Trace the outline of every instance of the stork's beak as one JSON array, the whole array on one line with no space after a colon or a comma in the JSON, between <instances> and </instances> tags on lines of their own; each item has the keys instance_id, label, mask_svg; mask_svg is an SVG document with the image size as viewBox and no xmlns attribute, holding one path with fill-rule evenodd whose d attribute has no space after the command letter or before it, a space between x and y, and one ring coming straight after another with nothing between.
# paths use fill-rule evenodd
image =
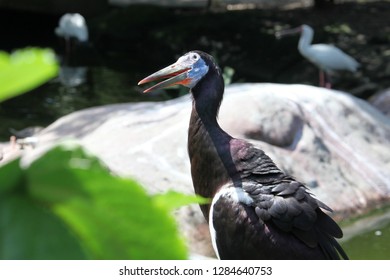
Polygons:
<instances>
[{"instance_id":1,"label":"stork's beak","mask_svg":"<svg viewBox=\"0 0 390 280\"><path fill-rule=\"evenodd\" d=\"M276 38L279 39L286 36L293 35L297 34L298 33L302 32L302 28L301 27L297 27L297 28L290 29L279 31L275 33Z\"/></svg>"},{"instance_id":2,"label":"stork's beak","mask_svg":"<svg viewBox=\"0 0 390 280\"><path fill-rule=\"evenodd\" d=\"M143 91L145 93L159 89L165 88L170 86L179 84L183 85L187 85L191 82L191 78L188 77L188 71L192 69L187 66L189 65L184 65L179 62L170 65L158 71L139 81L138 86L146 83L163 79L167 79Z\"/></svg>"}]
</instances>

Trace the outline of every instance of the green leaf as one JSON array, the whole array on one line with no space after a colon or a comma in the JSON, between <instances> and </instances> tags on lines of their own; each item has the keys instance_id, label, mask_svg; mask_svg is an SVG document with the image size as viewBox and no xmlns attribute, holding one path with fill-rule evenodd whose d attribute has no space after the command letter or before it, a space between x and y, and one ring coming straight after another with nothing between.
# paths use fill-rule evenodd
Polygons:
<instances>
[{"instance_id":1,"label":"green leaf","mask_svg":"<svg viewBox=\"0 0 390 280\"><path fill-rule=\"evenodd\" d=\"M205 204L210 203L210 200L197 195L188 195L171 190L168 191L168 192L161 194L154 195L153 198L156 204L166 209L173 210L186 205L193 204Z\"/></svg>"},{"instance_id":2,"label":"green leaf","mask_svg":"<svg viewBox=\"0 0 390 280\"><path fill-rule=\"evenodd\" d=\"M71 234L62 221L47 210L37 205L30 199L24 195L12 193L14 194L0 195L0 259L76 259L84 259L85 257L80 245L74 236Z\"/></svg>"},{"instance_id":3,"label":"green leaf","mask_svg":"<svg viewBox=\"0 0 390 280\"><path fill-rule=\"evenodd\" d=\"M222 75L224 80L225 86L226 86L232 83L232 79L234 75L235 71L234 69L228 66L227 66L223 68L223 73Z\"/></svg>"},{"instance_id":4,"label":"green leaf","mask_svg":"<svg viewBox=\"0 0 390 280\"><path fill-rule=\"evenodd\" d=\"M10 54L0 51L0 102L28 91L44 83L58 74L58 64L53 51L49 49L27 48L22 50L18 50Z\"/></svg>"},{"instance_id":5,"label":"green leaf","mask_svg":"<svg viewBox=\"0 0 390 280\"><path fill-rule=\"evenodd\" d=\"M164 209L149 196L143 188L134 181L113 176L96 157L87 154L79 147L60 146L53 149L33 163L28 169L29 190L32 196L42 203L48 204L54 213L64 221L81 242L89 258L96 259L183 259L187 257L184 243L178 232L176 224L168 209Z\"/></svg>"},{"instance_id":6,"label":"green leaf","mask_svg":"<svg viewBox=\"0 0 390 280\"><path fill-rule=\"evenodd\" d=\"M7 192L12 189L14 189L21 184L22 184L23 176L23 172L20 166L20 158L17 158L0 167L0 195Z\"/></svg>"}]
</instances>

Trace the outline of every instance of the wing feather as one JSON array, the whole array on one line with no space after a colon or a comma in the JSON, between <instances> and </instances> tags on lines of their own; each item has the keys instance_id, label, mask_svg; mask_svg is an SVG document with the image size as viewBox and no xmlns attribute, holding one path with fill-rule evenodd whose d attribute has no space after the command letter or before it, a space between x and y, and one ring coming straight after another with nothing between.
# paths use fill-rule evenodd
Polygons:
<instances>
[{"instance_id":1,"label":"wing feather","mask_svg":"<svg viewBox=\"0 0 390 280\"><path fill-rule=\"evenodd\" d=\"M240 156L235 163L241 175L242 181L242 188L251 198L252 204L247 206L252 207L254 215L264 224L265 228L275 228L284 233L289 233L308 247L311 248L321 248L325 257L332 259L347 258L347 256L335 239L342 237L342 231L335 221L329 216L321 210L332 211L328 206L314 197L306 186L293 178L283 173L264 152L247 143L245 147L245 152L239 152Z\"/></svg>"}]
</instances>

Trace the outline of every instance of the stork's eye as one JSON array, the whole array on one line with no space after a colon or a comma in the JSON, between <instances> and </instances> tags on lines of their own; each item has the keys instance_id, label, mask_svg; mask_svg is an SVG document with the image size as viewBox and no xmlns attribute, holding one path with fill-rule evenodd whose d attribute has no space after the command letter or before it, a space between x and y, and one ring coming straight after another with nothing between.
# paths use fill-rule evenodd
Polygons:
<instances>
[{"instance_id":1,"label":"stork's eye","mask_svg":"<svg viewBox=\"0 0 390 280\"><path fill-rule=\"evenodd\" d=\"M199 55L197 54L193 54L192 57L193 60L195 61L199 59Z\"/></svg>"}]
</instances>

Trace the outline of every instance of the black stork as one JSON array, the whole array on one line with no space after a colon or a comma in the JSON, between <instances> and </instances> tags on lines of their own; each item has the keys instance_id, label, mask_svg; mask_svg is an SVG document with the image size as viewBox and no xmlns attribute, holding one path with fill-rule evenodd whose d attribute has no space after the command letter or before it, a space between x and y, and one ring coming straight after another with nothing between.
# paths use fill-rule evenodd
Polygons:
<instances>
[{"instance_id":1,"label":"black stork","mask_svg":"<svg viewBox=\"0 0 390 280\"><path fill-rule=\"evenodd\" d=\"M197 194L211 199L211 204L200 206L204 216L208 222L215 252L220 259L332 259L349 258L335 239L343 237L342 231L333 219L322 210L332 211L329 207L312 196L306 186L280 170L262 150L244 140L233 138L220 127L217 121L217 117L224 91L224 83L220 69L211 56L201 51L192 51L179 58L177 62L141 80L139 85L158 80L165 79L161 82L145 90L147 92L177 84L183 85L191 89L193 100L188 135L188 151L191 164L191 171L194 188Z\"/></svg>"}]
</instances>

